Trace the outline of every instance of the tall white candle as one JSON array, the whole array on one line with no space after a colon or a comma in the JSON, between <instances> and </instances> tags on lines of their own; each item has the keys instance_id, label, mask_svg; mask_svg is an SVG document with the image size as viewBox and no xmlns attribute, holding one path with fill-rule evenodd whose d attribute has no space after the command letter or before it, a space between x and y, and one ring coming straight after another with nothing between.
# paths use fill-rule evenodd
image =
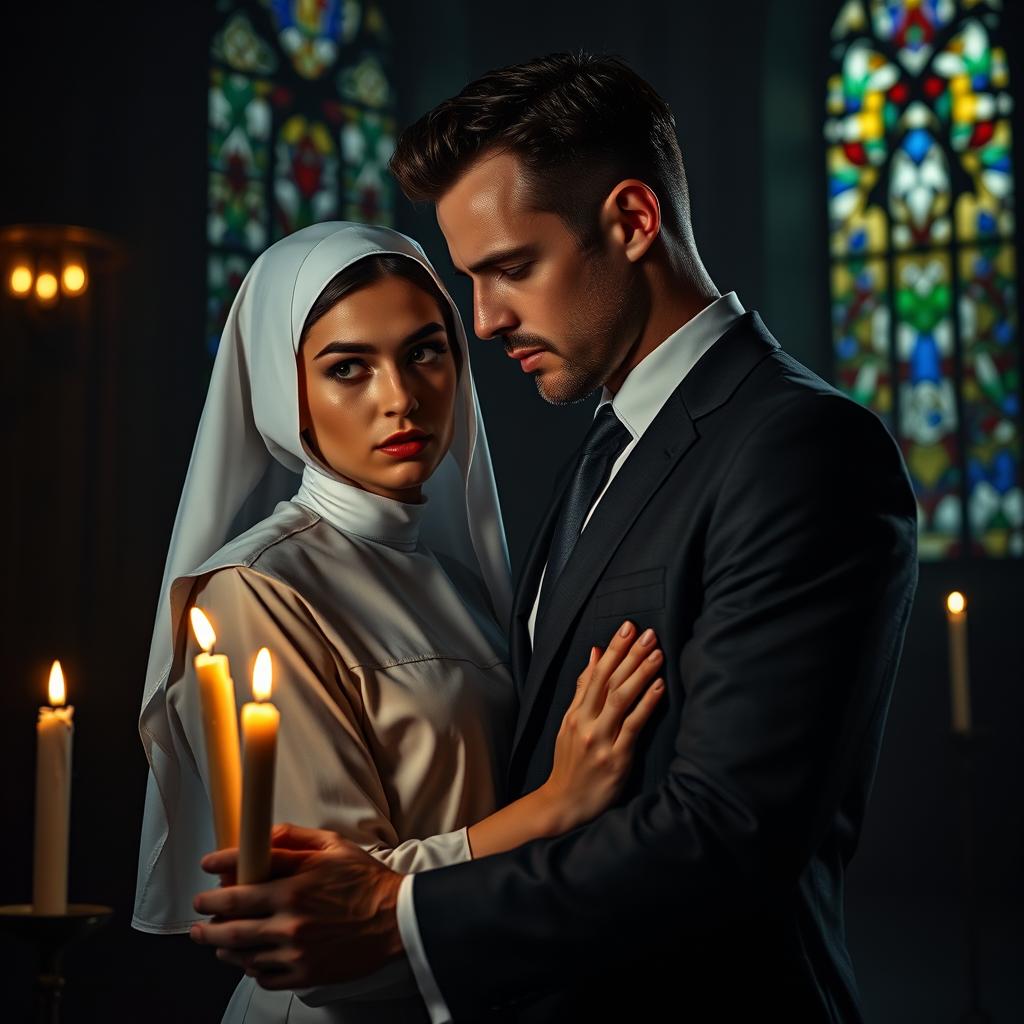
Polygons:
<instances>
[{"instance_id":1,"label":"tall white candle","mask_svg":"<svg viewBox=\"0 0 1024 1024\"><path fill-rule=\"evenodd\" d=\"M949 634L952 722L953 731L962 734L970 733L971 726L970 692L968 662L966 598L960 592L954 591L947 596L947 614Z\"/></svg>"},{"instance_id":2,"label":"tall white candle","mask_svg":"<svg viewBox=\"0 0 1024 1024\"><path fill-rule=\"evenodd\" d=\"M59 915L67 913L67 890L73 718L74 707L65 705L65 685L59 661L53 661L49 679L49 707L40 707L37 725L37 759L33 883L33 909L36 914Z\"/></svg>"},{"instance_id":3,"label":"tall white candle","mask_svg":"<svg viewBox=\"0 0 1024 1024\"><path fill-rule=\"evenodd\" d=\"M242 706L243 764L243 791L237 881L243 883L267 881L270 874L270 837L272 817L277 736L280 718L279 710L269 701L272 685L272 664L269 649L260 648L254 667L252 688L254 700Z\"/></svg>"},{"instance_id":4,"label":"tall white candle","mask_svg":"<svg viewBox=\"0 0 1024 1024\"><path fill-rule=\"evenodd\" d=\"M206 615L197 607L192 607L190 614L193 631L203 652L195 656L193 663L198 681L216 842L219 849L236 846L238 842L241 793L241 776L237 714L234 686L227 656L210 653L216 641L216 635Z\"/></svg>"}]
</instances>

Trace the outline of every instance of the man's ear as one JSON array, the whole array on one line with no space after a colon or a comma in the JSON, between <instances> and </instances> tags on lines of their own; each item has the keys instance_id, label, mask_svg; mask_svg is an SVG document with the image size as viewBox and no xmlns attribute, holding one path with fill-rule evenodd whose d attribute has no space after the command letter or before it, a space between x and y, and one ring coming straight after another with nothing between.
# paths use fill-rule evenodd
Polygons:
<instances>
[{"instance_id":1,"label":"man's ear","mask_svg":"<svg viewBox=\"0 0 1024 1024\"><path fill-rule=\"evenodd\" d=\"M627 259L636 263L648 250L660 233L661 223L660 205L657 196L649 186L639 179L625 179L617 184L608 195L601 209L601 220Z\"/></svg>"}]
</instances>

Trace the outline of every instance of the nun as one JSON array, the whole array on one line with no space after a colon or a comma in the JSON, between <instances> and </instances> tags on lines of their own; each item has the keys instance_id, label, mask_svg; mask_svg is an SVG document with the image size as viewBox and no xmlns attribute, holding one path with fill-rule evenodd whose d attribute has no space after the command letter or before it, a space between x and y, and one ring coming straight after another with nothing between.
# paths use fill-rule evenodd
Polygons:
<instances>
[{"instance_id":1,"label":"nun","mask_svg":"<svg viewBox=\"0 0 1024 1024\"><path fill-rule=\"evenodd\" d=\"M308 227L275 243L254 262L234 301L223 333L176 517L162 581L139 724L149 767L132 926L150 933L184 933L199 919L192 897L210 884L199 862L215 845L189 609L198 604L216 625L218 653L229 655L238 706L248 699L252 662L259 647L270 647L275 663L274 701L281 713L274 795L274 820L334 831L404 873L468 860L574 827L604 808L593 806L594 773L614 770L588 762L583 748L565 738L544 789L496 812L517 709L505 635L511 602L509 564L491 464L459 313L418 244L395 231L334 221ZM224 1022L408 1022L428 1019L405 960L362 982L316 990L270 992L243 976L224 1014ZM615 680L639 697L622 712L646 719L655 702L643 695L656 673L638 646L614 662ZM580 671L582 692L601 651Z\"/></svg>"}]
</instances>

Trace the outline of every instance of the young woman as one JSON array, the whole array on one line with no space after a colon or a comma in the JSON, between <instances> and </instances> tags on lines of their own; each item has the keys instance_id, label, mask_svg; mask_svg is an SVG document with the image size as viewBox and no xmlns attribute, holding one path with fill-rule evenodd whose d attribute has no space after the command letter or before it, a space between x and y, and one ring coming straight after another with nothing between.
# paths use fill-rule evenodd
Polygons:
<instances>
[{"instance_id":1,"label":"young woman","mask_svg":"<svg viewBox=\"0 0 1024 1024\"><path fill-rule=\"evenodd\" d=\"M504 635L510 604L508 563L491 466L459 314L418 246L395 231L329 222L305 229L273 245L252 266L229 313L178 511L165 571L139 726L151 768L144 816L134 927L153 932L185 932L197 918L191 898L210 884L198 862L214 846L205 751L187 612L197 603L216 625L218 652L229 655L239 705L249 698L252 661L259 646L271 648L275 666L274 701L281 713L274 805L274 819L334 830L403 872L418 871L481 856L575 827L610 805L630 763L632 739L654 709L659 655L649 637L616 645L581 669L581 696L589 685L621 690L621 712L597 702L595 713L619 715L622 727L614 758L607 760L564 727L547 783L501 810L501 785L517 706ZM229 1021L413 1021L425 1012L410 975L323 992L267 991L244 977L224 1016ZM266 490L272 460L302 476L298 488L253 526L251 494L262 478Z\"/></svg>"}]
</instances>

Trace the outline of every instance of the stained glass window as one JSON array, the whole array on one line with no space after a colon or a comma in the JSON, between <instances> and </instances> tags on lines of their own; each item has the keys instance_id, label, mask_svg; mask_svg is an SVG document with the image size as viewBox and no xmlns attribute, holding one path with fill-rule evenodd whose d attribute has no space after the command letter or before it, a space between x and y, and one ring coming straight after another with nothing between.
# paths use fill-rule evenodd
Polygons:
<instances>
[{"instance_id":1,"label":"stained glass window","mask_svg":"<svg viewBox=\"0 0 1024 1024\"><path fill-rule=\"evenodd\" d=\"M921 558L1024 556L1024 498L1021 485L1021 345L1018 326L1011 122L1012 100L998 0L849 0L841 5L832 29L832 72L827 82L825 134L830 234L833 349L838 386L885 420L904 453L918 501Z\"/></svg>"},{"instance_id":2,"label":"stained glass window","mask_svg":"<svg viewBox=\"0 0 1024 1024\"><path fill-rule=\"evenodd\" d=\"M311 223L336 218L390 224L394 189L386 166L394 147L393 93L388 77L389 35L377 0L241 0L219 0L211 48L208 130L208 200L207 341L211 355L215 353L226 316L240 282L257 255L273 241Z\"/></svg>"}]
</instances>

